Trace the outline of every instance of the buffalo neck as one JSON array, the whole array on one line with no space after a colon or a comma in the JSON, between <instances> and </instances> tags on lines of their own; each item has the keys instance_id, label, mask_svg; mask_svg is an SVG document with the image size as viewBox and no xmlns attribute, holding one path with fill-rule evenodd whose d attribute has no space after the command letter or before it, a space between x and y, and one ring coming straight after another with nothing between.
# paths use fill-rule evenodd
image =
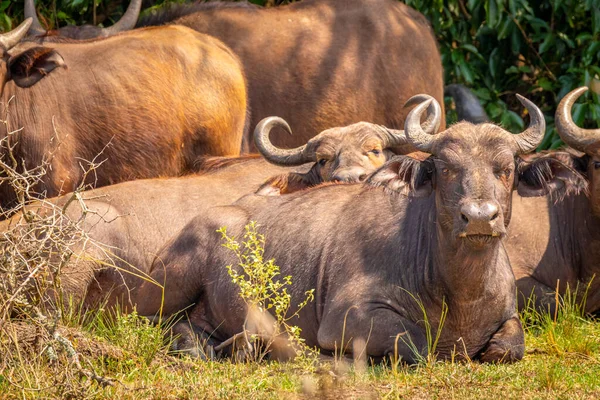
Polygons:
<instances>
[{"instance_id":1,"label":"buffalo neck","mask_svg":"<svg viewBox=\"0 0 600 400\"><path fill-rule=\"evenodd\" d=\"M508 257L500 239L494 239L489 243L481 247L474 247L465 242L466 239L458 239L453 237L453 233L446 231L438 224L436 231L431 270L432 286L437 288L437 292L442 294L451 303L470 303L484 300L490 296L510 294L494 293L500 287L506 287L502 284L510 280L514 281Z\"/></svg>"}]
</instances>

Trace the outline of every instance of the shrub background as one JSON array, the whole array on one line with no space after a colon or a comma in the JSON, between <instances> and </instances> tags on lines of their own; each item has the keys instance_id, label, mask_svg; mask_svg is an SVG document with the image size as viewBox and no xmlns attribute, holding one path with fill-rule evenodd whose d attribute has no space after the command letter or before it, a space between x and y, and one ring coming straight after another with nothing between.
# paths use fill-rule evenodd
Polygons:
<instances>
[{"instance_id":1,"label":"shrub background","mask_svg":"<svg viewBox=\"0 0 600 400\"><path fill-rule=\"evenodd\" d=\"M593 89L574 108L574 120L581 126L595 128L600 118L600 7L597 0L403 0L407 4L420 11L428 17L437 36L444 66L446 83L463 83L475 91L492 120L517 133L524 128L523 111L514 94L524 94L540 106L548 122L547 134L539 149L557 148L562 143L554 130L553 117L557 104L566 93L579 86L588 85ZM40 18L50 28L71 24L95 23L107 26L120 17L128 3L114 0L42 0L35 2ZM0 29L5 30L13 28L23 19L23 1L2 0L0 4ZM161 7L171 0L145 0L143 7L144 12ZM289 1L275 0L249 0L254 3L266 6L276 6ZM449 121L454 120L454 112L449 112Z\"/></svg>"}]
</instances>

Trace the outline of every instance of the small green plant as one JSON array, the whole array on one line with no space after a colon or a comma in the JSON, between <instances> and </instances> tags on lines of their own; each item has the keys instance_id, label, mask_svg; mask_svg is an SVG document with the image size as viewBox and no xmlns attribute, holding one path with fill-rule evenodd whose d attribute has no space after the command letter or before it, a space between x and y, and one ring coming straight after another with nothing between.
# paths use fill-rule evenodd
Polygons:
<instances>
[{"instance_id":1,"label":"small green plant","mask_svg":"<svg viewBox=\"0 0 600 400\"><path fill-rule=\"evenodd\" d=\"M94 321L91 323L89 329L99 336L106 338L113 344L138 357L142 361L144 365L149 365L157 354L165 352L169 345L165 343L165 336L162 328L153 324L147 319L139 316L136 311L128 313L117 307L114 311L109 313L101 312L96 313Z\"/></svg>"},{"instance_id":2,"label":"small green plant","mask_svg":"<svg viewBox=\"0 0 600 400\"><path fill-rule=\"evenodd\" d=\"M293 351L296 360L311 366L316 360L316 351L308 347L301 335L301 329L297 326L290 323L293 318L299 318L299 313L309 302L314 300L314 289L306 291L304 300L297 305L293 313L289 313L292 299L288 289L292 283L292 277L288 275L278 279L280 275L280 268L275 263L274 259L264 261L265 236L257 232L258 224L252 220L245 228L245 232L241 244L233 237L227 235L226 226L218 230L225 242L223 246L235 253L238 260L237 266L230 265L226 266L229 275L233 283L239 287L239 295L247 305L249 310L248 317L270 320L268 314L274 317L267 342L267 349L277 337L284 335ZM248 328L249 319L247 316L244 331ZM262 358L265 354L261 354L258 358Z\"/></svg>"}]
</instances>

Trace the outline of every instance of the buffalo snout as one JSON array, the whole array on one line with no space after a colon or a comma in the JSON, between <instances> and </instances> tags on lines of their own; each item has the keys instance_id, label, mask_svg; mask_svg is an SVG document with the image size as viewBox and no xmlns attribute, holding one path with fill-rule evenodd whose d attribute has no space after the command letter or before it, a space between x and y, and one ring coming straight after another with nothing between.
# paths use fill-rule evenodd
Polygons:
<instances>
[{"instance_id":1,"label":"buffalo snout","mask_svg":"<svg viewBox=\"0 0 600 400\"><path fill-rule=\"evenodd\" d=\"M332 177L331 180L335 182L359 182L364 181L368 174L364 168L356 167L348 168L341 170L335 172Z\"/></svg>"},{"instance_id":2,"label":"buffalo snout","mask_svg":"<svg viewBox=\"0 0 600 400\"><path fill-rule=\"evenodd\" d=\"M464 203L460 208L460 223L462 226L459 237L468 238L471 236L478 237L499 237L505 233L505 230L499 206L494 201L470 201Z\"/></svg>"}]
</instances>

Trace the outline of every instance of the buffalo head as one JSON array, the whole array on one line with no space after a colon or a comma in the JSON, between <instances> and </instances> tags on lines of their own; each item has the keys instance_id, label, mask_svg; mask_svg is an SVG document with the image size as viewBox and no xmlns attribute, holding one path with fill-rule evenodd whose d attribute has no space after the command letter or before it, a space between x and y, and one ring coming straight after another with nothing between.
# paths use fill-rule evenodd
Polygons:
<instances>
[{"instance_id":1,"label":"buffalo head","mask_svg":"<svg viewBox=\"0 0 600 400\"><path fill-rule=\"evenodd\" d=\"M585 154L580 157L570 154L573 166L586 176L589 181L589 188L592 212L599 217L600 215L600 129L584 129L577 126L574 122L571 115L571 110L574 103L582 94L589 89L586 87L580 87L567 94L560 102L556 111L555 118L556 127L561 138L565 143L574 149Z\"/></svg>"},{"instance_id":2,"label":"buffalo head","mask_svg":"<svg viewBox=\"0 0 600 400\"><path fill-rule=\"evenodd\" d=\"M533 103L518 95L519 101L526 107L530 115L530 125L524 132L514 135L495 125L486 123L476 125L463 121L434 136L424 131L420 124L421 115L429 105L430 99L416 107L407 117L404 130L408 141L418 150L432 154L422 162L406 156L397 156L369 178L369 182L411 196L428 196L434 191L438 228L447 233L448 240L455 240L470 246L480 247L504 236L510 217L512 191L529 168L516 170L520 162L519 156L532 151L540 144L545 132L545 121L542 113ZM549 181L555 176L545 176L546 180L537 184L550 187ZM552 159L540 159L537 163L558 163ZM544 191L540 190L530 195L543 195Z\"/></svg>"},{"instance_id":3,"label":"buffalo head","mask_svg":"<svg viewBox=\"0 0 600 400\"><path fill-rule=\"evenodd\" d=\"M142 4L142 0L131 0L130 4L120 20L108 28L104 28L91 25L75 26L71 25L63 27L55 31L48 31L43 28L38 18L34 3L34 0L25 0L24 11L25 18L32 18L32 24L28 33L29 35L42 36L46 35L64 37L72 39L91 39L101 37L106 37L114 35L120 32L130 30L134 28L138 19Z\"/></svg>"},{"instance_id":4,"label":"buffalo head","mask_svg":"<svg viewBox=\"0 0 600 400\"><path fill-rule=\"evenodd\" d=\"M262 120L257 126L254 133L255 144L260 152L268 161L277 165L292 166L313 162L314 164L309 172L305 174L292 173L272 178L259 190L258 194L282 194L312 186L325 182L358 182L363 180L371 173L381 166L399 150L404 151L413 149L402 130L389 129L376 124L361 122L347 126L328 129L309 140L306 145L293 149L283 149L275 147L269 140L269 134L274 127L279 127L292 134L291 129L284 119L277 117L269 117ZM439 129L442 114L440 105L435 100L427 107L427 115L422 125L424 132L433 133ZM408 100L406 106L414 105L433 98L427 95L417 95Z\"/></svg>"}]
</instances>

